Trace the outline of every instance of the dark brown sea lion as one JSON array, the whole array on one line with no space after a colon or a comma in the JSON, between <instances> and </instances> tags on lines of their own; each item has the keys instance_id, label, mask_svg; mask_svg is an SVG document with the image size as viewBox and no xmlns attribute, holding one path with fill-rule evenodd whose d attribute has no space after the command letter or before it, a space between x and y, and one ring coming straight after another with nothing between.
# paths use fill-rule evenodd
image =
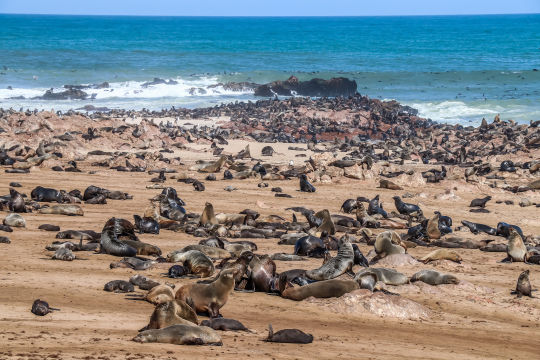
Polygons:
<instances>
[{"instance_id":1,"label":"dark brown sea lion","mask_svg":"<svg viewBox=\"0 0 540 360\"><path fill-rule=\"evenodd\" d=\"M44 316L53 311L59 311L60 309L53 308L49 307L49 304L45 301L43 301L39 299L35 300L32 306L31 311L33 314L40 316Z\"/></svg>"},{"instance_id":2,"label":"dark brown sea lion","mask_svg":"<svg viewBox=\"0 0 540 360\"><path fill-rule=\"evenodd\" d=\"M114 280L105 284L104 289L104 291L110 292L121 293L133 292L134 290L134 286L130 282L122 280Z\"/></svg>"},{"instance_id":3,"label":"dark brown sea lion","mask_svg":"<svg viewBox=\"0 0 540 360\"><path fill-rule=\"evenodd\" d=\"M516 288L512 293L517 295L517 297L527 296L532 297L532 290L529 278L529 270L526 270L519 275L517 283Z\"/></svg>"},{"instance_id":4,"label":"dark brown sea lion","mask_svg":"<svg viewBox=\"0 0 540 360\"><path fill-rule=\"evenodd\" d=\"M226 331L249 331L249 329L245 327L242 323L238 321L233 319L219 318L210 318L212 319L202 321L200 325L209 327L215 330Z\"/></svg>"},{"instance_id":5,"label":"dark brown sea lion","mask_svg":"<svg viewBox=\"0 0 540 360\"><path fill-rule=\"evenodd\" d=\"M20 193L13 189L10 189L10 199L8 203L8 207L10 211L20 213L26 213L27 211L24 199Z\"/></svg>"},{"instance_id":6,"label":"dark brown sea lion","mask_svg":"<svg viewBox=\"0 0 540 360\"><path fill-rule=\"evenodd\" d=\"M269 332L266 341L268 342L287 343L308 344L313 342L313 337L311 334L307 334L297 329L284 329L274 333L273 329L270 323L268 328Z\"/></svg>"}]
</instances>

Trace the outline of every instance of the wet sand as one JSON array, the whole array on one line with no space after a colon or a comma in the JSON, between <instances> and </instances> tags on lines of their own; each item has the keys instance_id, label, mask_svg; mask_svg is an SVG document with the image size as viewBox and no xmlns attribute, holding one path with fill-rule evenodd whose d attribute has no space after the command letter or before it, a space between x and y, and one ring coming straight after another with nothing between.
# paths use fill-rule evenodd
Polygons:
<instances>
[{"instance_id":1,"label":"wet sand","mask_svg":"<svg viewBox=\"0 0 540 360\"><path fill-rule=\"evenodd\" d=\"M132 220L134 214L142 214L150 198L162 191L146 189L152 176L145 173L124 173L92 167L82 162L83 173L59 173L35 167L29 174L2 174L0 194L8 193L10 181L19 181L23 186L19 191L28 194L36 186L83 190L90 184L133 194L135 199L123 201L108 200L106 205L83 205L84 217L32 214L22 214L27 222L26 229L17 228L8 235L12 244L0 244L0 359L102 359L265 358L288 359L339 358L393 359L405 355L410 358L437 359L532 359L538 355L537 339L540 334L540 299L518 298L510 294L521 271L530 268L532 288L540 288L539 266L520 263L506 264L497 263L507 254L455 248L464 260L460 265L447 262L432 265L416 264L396 268L409 276L420 269L431 268L457 276L463 282L459 285L442 285L436 288L408 285L400 287L401 296L415 301L429 309L430 317L414 320L380 317L366 310L353 313L342 313L310 301L296 302L267 294L234 292L221 310L224 317L238 320L257 333L221 332L223 346L181 346L166 344L141 344L130 341L148 321L153 309L150 303L128 299L125 295L102 291L104 284L115 279L127 280L133 275L139 273L163 283L168 282L179 285L196 280L168 279L163 276L170 263L140 272L129 269L109 269L109 265L116 257L88 252L76 252L77 259L72 262L54 261L44 247L54 241L55 232L39 231L37 226L47 223L59 225L62 229L90 229L100 232L106 220L113 216ZM169 179L164 185L174 187L185 202L188 212L200 213L206 201L211 201L216 212L234 213L250 207L263 215L277 214L289 220L293 213L284 209L293 206L303 206L317 210L326 208L337 214L344 199L360 196L372 197L379 193L387 211L394 210L392 196L407 193L416 195L405 201L419 204L428 218L438 209L453 219L455 227L464 219L494 226L503 221L521 226L526 235L540 235L540 214L538 208L517 206L522 195L460 181L446 181L395 191L377 188L379 179L361 180L342 178L332 183L315 183L317 193L299 193L297 180L269 181L269 188L258 188L259 179L221 180L222 172L217 174L218 182L204 181L204 174L188 172L193 177L205 182L206 192L195 192L192 185ZM164 254L201 240L185 233L162 230L159 235L142 234L140 240L159 246ZM264 343L269 322L274 329L297 328L314 336L313 343L307 345ZM277 245L278 239L248 239L257 243L259 254L292 253L293 246ZM488 207L490 214L470 214L468 206L472 199L483 194L494 196ZM276 261L278 272L295 268L317 268L322 262L321 258L294 262ZM62 310L39 318L29 311L33 302L37 297ZM300 152L287 151L288 144L272 145L280 154L268 159L274 163L305 160L294 156ZM179 172L184 172L195 159L212 159L212 154L184 150ZM413 257L421 257L434 249L418 247L407 250ZM277 185L294 198L276 198L270 188ZM474 235L466 230L454 234L465 238L482 239L490 236ZM245 142L237 141L225 149L231 153L244 146ZM263 144L251 143L252 154L259 154ZM447 200L439 199L449 188L456 195ZM367 254L372 247L358 243L362 253ZM515 205L496 204L496 200L513 200ZM222 189L229 184L239 189L231 193ZM538 197L537 193L527 192L530 198ZM190 144L190 148L205 148Z\"/></svg>"}]
</instances>

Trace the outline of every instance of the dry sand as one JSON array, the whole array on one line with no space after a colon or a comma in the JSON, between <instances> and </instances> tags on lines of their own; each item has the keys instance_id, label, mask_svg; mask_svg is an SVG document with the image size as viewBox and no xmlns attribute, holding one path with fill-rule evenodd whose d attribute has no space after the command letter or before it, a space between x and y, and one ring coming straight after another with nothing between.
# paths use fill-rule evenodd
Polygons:
<instances>
[{"instance_id":1,"label":"dry sand","mask_svg":"<svg viewBox=\"0 0 540 360\"><path fill-rule=\"evenodd\" d=\"M109 200L107 205L83 205L84 217L31 214L22 214L27 222L26 229L16 229L9 235L12 244L0 244L0 359L144 359L224 358L229 359L263 358L290 359L338 358L394 359L400 357L430 359L534 359L539 353L540 298L517 298L510 294L521 271L530 268L532 288L540 288L540 267L521 263L505 264L497 263L507 254L455 249L465 259L461 265L443 261L432 265L417 264L396 268L410 276L419 269L432 268L456 275L463 283L436 287L413 284L390 289L428 309L430 316L417 320L381 317L358 305L353 310L327 305L328 300L296 302L261 293L234 292L221 311L224 317L236 319L257 333L221 332L223 346L181 346L166 344L141 344L130 341L148 321L154 307L150 303L127 299L125 295L102 291L106 282L118 279L128 280L132 275L140 273L161 282L168 281L180 285L194 280L174 280L163 277L167 265L140 272L129 269L109 269L109 264L119 258L88 252L76 252L78 259L72 262L53 261L45 246L55 240L55 233L37 230L39 225L47 223L60 225L61 229L89 229L100 231L105 221L113 216L132 220L133 214L142 214L150 198L161 191L145 189L151 176L145 173L127 173L98 169L95 174L88 174L89 166L83 165L84 173L59 173L37 168L29 174L2 174L0 194L8 193L8 184L14 180L23 184L18 190L27 194L37 185L66 189L84 189L91 184L134 194L134 200L120 201ZM344 178L336 184L317 184L317 193L299 193L297 180L270 181L270 188L257 188L258 179L206 182L206 192L196 192L191 185L168 180L165 185L176 187L189 212L201 212L206 201L211 201L216 211L230 213L252 208L264 215L277 214L290 220L292 213L284 209L291 206L304 206L317 210L325 208L336 214L345 199L380 194L387 210L394 210L392 196L407 192L419 195L405 201L420 204L427 217L437 209L452 217L456 226L465 219L495 226L499 220L520 225L526 234L540 234L540 209L533 207L518 207L520 196L494 189L447 181L437 184L395 191L377 188L378 180L361 181ZM264 343L269 322L276 329L297 328L314 335L314 343L306 345ZM162 230L159 236L143 234L141 240L159 246L165 254L201 240L183 233ZM469 214L469 201L484 194L493 195L493 200L488 204L491 214ZM293 246L279 246L276 239L254 239L259 247L258 253L293 252ZM34 316L29 310L36 298L48 301L51 306L62 309L43 317ZM317 268L322 260L311 259L307 261L289 262L276 261L278 272L295 268ZM302 161L284 145L275 146L281 154L271 159ZM210 153L183 153L187 165L196 158L211 159ZM277 185L294 198L276 198L269 189ZM416 247L408 250L413 257L421 257L433 249ZM455 187L455 198L448 200L436 199L450 187ZM462 231L459 236L481 239L489 237ZM496 200L513 199L516 205L495 204ZM264 144L252 144L252 154L258 154ZM359 243L362 253L367 254L371 247ZM222 189L232 184L238 191L227 192ZM192 173L194 177L203 180L205 175ZM235 149L246 144L234 143Z\"/></svg>"}]
</instances>

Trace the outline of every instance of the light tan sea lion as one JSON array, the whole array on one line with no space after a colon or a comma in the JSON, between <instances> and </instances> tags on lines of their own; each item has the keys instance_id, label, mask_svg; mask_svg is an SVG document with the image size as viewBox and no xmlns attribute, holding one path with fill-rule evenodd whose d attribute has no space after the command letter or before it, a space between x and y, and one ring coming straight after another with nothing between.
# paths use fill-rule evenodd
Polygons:
<instances>
[{"instance_id":1,"label":"light tan sea lion","mask_svg":"<svg viewBox=\"0 0 540 360\"><path fill-rule=\"evenodd\" d=\"M334 235L336 231L336 229L329 212L327 209L325 209L315 213L315 217L322 219L322 222L320 226L316 229L316 233L321 234L319 233L325 232L329 235Z\"/></svg>"},{"instance_id":2,"label":"light tan sea lion","mask_svg":"<svg viewBox=\"0 0 540 360\"><path fill-rule=\"evenodd\" d=\"M196 170L203 173L215 173L220 171L227 158L226 156L222 155L218 160L212 163L208 164L198 164L190 168L190 170Z\"/></svg>"},{"instance_id":3,"label":"light tan sea lion","mask_svg":"<svg viewBox=\"0 0 540 360\"><path fill-rule=\"evenodd\" d=\"M171 301L175 299L175 295L173 290L170 286L166 285L159 285L153 288L145 295L145 300L155 305Z\"/></svg>"},{"instance_id":4,"label":"light tan sea lion","mask_svg":"<svg viewBox=\"0 0 540 360\"><path fill-rule=\"evenodd\" d=\"M297 301L300 301L312 296L316 298L322 298L339 297L347 293L360 288L358 282L353 280L344 280L332 279L330 280L318 281L310 284L298 287L291 287L284 290L281 295L285 298Z\"/></svg>"},{"instance_id":5,"label":"light tan sea lion","mask_svg":"<svg viewBox=\"0 0 540 360\"><path fill-rule=\"evenodd\" d=\"M228 258L232 255L229 251L216 247L212 246L200 245L188 245L179 251L184 252L192 250L197 250L203 253L209 257L213 259L223 259Z\"/></svg>"},{"instance_id":6,"label":"light tan sea lion","mask_svg":"<svg viewBox=\"0 0 540 360\"><path fill-rule=\"evenodd\" d=\"M206 202L205 207L202 214L200 218L200 224L201 226L214 225L218 224L218 222L214 214L213 204Z\"/></svg>"},{"instance_id":7,"label":"light tan sea lion","mask_svg":"<svg viewBox=\"0 0 540 360\"><path fill-rule=\"evenodd\" d=\"M509 230L507 249L508 258L515 262L526 262L527 250L522 238L519 234L514 228L510 227Z\"/></svg>"},{"instance_id":8,"label":"light tan sea lion","mask_svg":"<svg viewBox=\"0 0 540 360\"><path fill-rule=\"evenodd\" d=\"M83 209L79 205L73 204L60 204L39 208L38 212L42 214L54 214L72 216L83 216L84 214Z\"/></svg>"},{"instance_id":9,"label":"light tan sea lion","mask_svg":"<svg viewBox=\"0 0 540 360\"><path fill-rule=\"evenodd\" d=\"M382 188L384 188L392 190L402 190L402 188L396 184L391 181L384 179L382 179L381 178L379 187Z\"/></svg>"},{"instance_id":10,"label":"light tan sea lion","mask_svg":"<svg viewBox=\"0 0 540 360\"><path fill-rule=\"evenodd\" d=\"M406 284L410 281L407 276L395 270L386 268L374 268L370 267L361 270L355 274L354 281L361 281L362 278L368 274L372 274L376 276L378 282L382 282L387 285L391 285L396 286Z\"/></svg>"},{"instance_id":11,"label":"light tan sea lion","mask_svg":"<svg viewBox=\"0 0 540 360\"><path fill-rule=\"evenodd\" d=\"M427 224L427 228L426 232L430 240L433 239L440 239L441 235L438 225L439 223L439 214L435 214L432 218L430 218Z\"/></svg>"},{"instance_id":12,"label":"light tan sea lion","mask_svg":"<svg viewBox=\"0 0 540 360\"><path fill-rule=\"evenodd\" d=\"M395 244L398 240L396 236L399 238L399 234L398 236L397 233L390 231L386 231L379 234L375 241L374 248L379 258L383 258L386 256L394 254L403 254L407 251L403 246ZM401 240L398 241L401 242Z\"/></svg>"},{"instance_id":13,"label":"light tan sea lion","mask_svg":"<svg viewBox=\"0 0 540 360\"><path fill-rule=\"evenodd\" d=\"M235 284L234 276L236 271L230 270L221 272L217 280L209 284L192 283L182 286L176 293L175 298L185 302L198 312L208 313L210 317L218 317L220 314L220 309L228 302L229 294L233 291Z\"/></svg>"},{"instance_id":14,"label":"light tan sea lion","mask_svg":"<svg viewBox=\"0 0 540 360\"><path fill-rule=\"evenodd\" d=\"M142 331L135 337L131 340L141 343L167 343L179 345L214 345L221 346L222 342L221 339L216 331L206 326L188 325L179 324L181 325L174 325L161 329L154 329Z\"/></svg>"},{"instance_id":15,"label":"light tan sea lion","mask_svg":"<svg viewBox=\"0 0 540 360\"><path fill-rule=\"evenodd\" d=\"M189 325L198 325L198 320L197 315L193 309L183 301L174 299L174 300L165 302L157 305L152 314L148 325L142 330L157 329L165 328L172 325L182 324Z\"/></svg>"},{"instance_id":16,"label":"light tan sea lion","mask_svg":"<svg viewBox=\"0 0 540 360\"><path fill-rule=\"evenodd\" d=\"M462 259L459 254L458 255L455 251L445 248L441 248L443 249L438 249L433 251L421 258L419 260L425 263L438 260L450 260L459 263L463 260Z\"/></svg>"},{"instance_id":17,"label":"light tan sea lion","mask_svg":"<svg viewBox=\"0 0 540 360\"><path fill-rule=\"evenodd\" d=\"M421 270L413 275L410 280L412 282L421 281L426 283L430 285L453 284L458 284L459 280L453 275L440 273L434 270Z\"/></svg>"}]
</instances>

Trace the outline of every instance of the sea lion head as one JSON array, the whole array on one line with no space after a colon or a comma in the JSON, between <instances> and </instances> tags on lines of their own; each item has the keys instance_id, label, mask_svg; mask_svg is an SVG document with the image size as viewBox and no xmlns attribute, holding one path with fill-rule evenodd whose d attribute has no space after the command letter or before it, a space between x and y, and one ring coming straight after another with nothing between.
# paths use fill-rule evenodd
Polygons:
<instances>
[{"instance_id":1,"label":"sea lion head","mask_svg":"<svg viewBox=\"0 0 540 360\"><path fill-rule=\"evenodd\" d=\"M140 333L131 340L137 342L141 343L145 343L156 342L157 340L156 336L151 332L149 331L145 331Z\"/></svg>"}]
</instances>

